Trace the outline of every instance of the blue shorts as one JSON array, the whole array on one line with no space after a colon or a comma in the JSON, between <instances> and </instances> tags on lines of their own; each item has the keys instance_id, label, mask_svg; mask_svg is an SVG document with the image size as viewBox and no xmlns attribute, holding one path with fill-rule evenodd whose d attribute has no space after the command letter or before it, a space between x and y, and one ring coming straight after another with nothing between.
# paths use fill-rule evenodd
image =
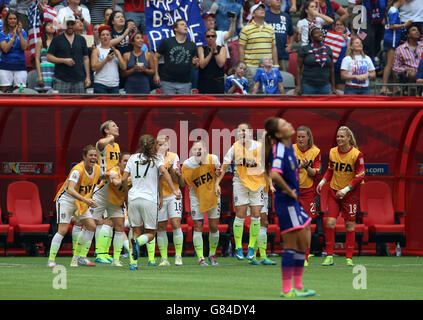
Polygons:
<instances>
[{"instance_id":1,"label":"blue shorts","mask_svg":"<svg viewBox=\"0 0 423 320\"><path fill-rule=\"evenodd\" d=\"M393 40L384 40L383 43L383 47L384 51L387 51L391 49L395 50L400 44L400 39L399 39L393 43Z\"/></svg>"},{"instance_id":2,"label":"blue shorts","mask_svg":"<svg viewBox=\"0 0 423 320\"><path fill-rule=\"evenodd\" d=\"M311 221L311 219L299 203L299 202L285 196L275 196L275 211L277 215L279 220L280 230L282 234L295 230L305 228Z\"/></svg>"}]
</instances>

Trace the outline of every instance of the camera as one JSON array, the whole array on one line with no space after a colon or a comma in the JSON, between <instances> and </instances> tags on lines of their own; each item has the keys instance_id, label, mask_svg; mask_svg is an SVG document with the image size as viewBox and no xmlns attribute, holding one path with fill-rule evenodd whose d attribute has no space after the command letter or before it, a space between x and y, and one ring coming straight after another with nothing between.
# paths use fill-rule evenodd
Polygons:
<instances>
[{"instance_id":1,"label":"camera","mask_svg":"<svg viewBox=\"0 0 423 320\"><path fill-rule=\"evenodd\" d=\"M108 55L110 55L114 53L114 50L113 49L109 49Z\"/></svg>"},{"instance_id":2,"label":"camera","mask_svg":"<svg viewBox=\"0 0 423 320\"><path fill-rule=\"evenodd\" d=\"M236 14L232 12L227 12L227 16L230 18L232 18L236 16Z\"/></svg>"}]
</instances>

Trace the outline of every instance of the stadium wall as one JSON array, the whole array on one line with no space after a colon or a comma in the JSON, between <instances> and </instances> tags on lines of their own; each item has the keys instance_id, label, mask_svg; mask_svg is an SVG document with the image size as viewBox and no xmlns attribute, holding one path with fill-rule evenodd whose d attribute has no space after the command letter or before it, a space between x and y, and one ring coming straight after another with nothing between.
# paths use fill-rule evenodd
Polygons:
<instances>
[{"instance_id":1,"label":"stadium wall","mask_svg":"<svg viewBox=\"0 0 423 320\"><path fill-rule=\"evenodd\" d=\"M423 255L423 216L419 197L423 192L423 139L422 135L423 99L398 97L399 98L369 96L365 97L305 97L211 96L109 96L84 95L80 96L56 95L52 96L38 95L0 95L0 211L6 216L6 192L8 184L19 179L25 179L35 182L39 187L43 210L47 214L54 212L53 198L57 185L64 181L72 165L80 161L82 149L86 144L95 144L100 137L99 127L102 122L111 119L117 123L120 129L119 143L122 151L136 152L138 138L145 133L156 135L163 129L172 129L175 134L171 149L185 154L196 136L208 134L211 151L218 154L221 160L229 147L223 137L213 141L211 136L226 135L241 122L249 122L254 129L262 129L265 119L272 116L282 116L295 126L306 125L311 128L316 145L322 150L322 172L326 172L329 150L334 146L337 128L342 125L348 125L355 133L359 149L363 152L367 168L366 180L384 180L391 186L395 210L407 212L406 216L402 218L406 225L407 243L405 254Z\"/></svg>"}]
</instances>

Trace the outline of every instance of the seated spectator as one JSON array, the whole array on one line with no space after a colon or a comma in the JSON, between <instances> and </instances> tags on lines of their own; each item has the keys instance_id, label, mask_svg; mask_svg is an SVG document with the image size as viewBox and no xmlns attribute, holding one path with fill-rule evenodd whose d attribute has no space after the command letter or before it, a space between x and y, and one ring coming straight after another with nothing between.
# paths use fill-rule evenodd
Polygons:
<instances>
[{"instance_id":1,"label":"seated spectator","mask_svg":"<svg viewBox=\"0 0 423 320\"><path fill-rule=\"evenodd\" d=\"M234 74L229 75L226 79L225 86L225 92L228 94L241 94L246 95L248 92L249 87L247 78L244 77L247 67L245 63L240 61L241 62L238 62L234 68Z\"/></svg>"},{"instance_id":2,"label":"seated spectator","mask_svg":"<svg viewBox=\"0 0 423 320\"><path fill-rule=\"evenodd\" d=\"M270 56L264 56L261 60L258 68L254 77L254 81L255 83L251 94L284 94L284 89L282 84L283 82L283 78L278 68L272 68L273 62Z\"/></svg>"},{"instance_id":3,"label":"seated spectator","mask_svg":"<svg viewBox=\"0 0 423 320\"><path fill-rule=\"evenodd\" d=\"M77 18L83 23L84 29L83 33L86 34L90 30L91 24L91 18L89 10L85 7L80 6L80 0L67 0L68 6L62 7L64 8L59 9L57 17L58 25L58 30L63 30L67 29L67 26L64 18L72 14Z\"/></svg>"},{"instance_id":4,"label":"seated spectator","mask_svg":"<svg viewBox=\"0 0 423 320\"><path fill-rule=\"evenodd\" d=\"M402 31L412 23L411 19L405 23L401 23L399 9L403 4L406 0L393 0L392 6L387 9L385 28L384 42L383 46L386 53L386 62L385 67L383 73L383 85L380 92L381 95L390 95L393 93L386 88L386 83L388 83L392 68L395 49L400 45L401 35Z\"/></svg>"},{"instance_id":5,"label":"seated spectator","mask_svg":"<svg viewBox=\"0 0 423 320\"><path fill-rule=\"evenodd\" d=\"M423 54L423 44L419 42L420 38L420 33L417 25L412 24L407 27L407 41L396 49L394 54L393 73L397 80L401 83L416 83L416 75L418 66Z\"/></svg>"},{"instance_id":6,"label":"seated spectator","mask_svg":"<svg viewBox=\"0 0 423 320\"><path fill-rule=\"evenodd\" d=\"M74 33L75 17L73 14L65 17L65 21L67 28L64 33L61 34L53 39L49 47L47 57L47 61L51 62L55 64L54 73L55 78L53 84L53 88L61 93L72 93L77 94L86 93L85 88L91 86L89 62L89 55L86 41L82 36Z\"/></svg>"},{"instance_id":7,"label":"seated spectator","mask_svg":"<svg viewBox=\"0 0 423 320\"><path fill-rule=\"evenodd\" d=\"M335 86L333 56L331 48L323 43L323 34L321 30L315 26L311 28L310 35L311 43L305 46L300 47L297 60L296 83L295 94L319 94L328 95L331 93L336 93Z\"/></svg>"},{"instance_id":8,"label":"seated spectator","mask_svg":"<svg viewBox=\"0 0 423 320\"><path fill-rule=\"evenodd\" d=\"M148 52L147 52L142 49L145 45L143 36L139 31L131 37L130 41L133 48L132 52L126 52L123 57L127 67L121 74L126 78L125 85L125 92L128 94L149 94L151 90L150 82L151 78L155 73L155 64L153 56Z\"/></svg>"},{"instance_id":9,"label":"seated spectator","mask_svg":"<svg viewBox=\"0 0 423 320\"><path fill-rule=\"evenodd\" d=\"M300 19L297 24L296 42L300 42L301 46L305 46L309 44L310 39L309 38L310 31L313 26L317 27L321 29L326 25L331 25L334 21L331 17L320 13L317 10L316 2L309 0L305 2L305 3L300 14Z\"/></svg>"},{"instance_id":10,"label":"seated spectator","mask_svg":"<svg viewBox=\"0 0 423 320\"><path fill-rule=\"evenodd\" d=\"M352 38L350 46L347 50L346 57L342 60L341 71L341 77L346 80L346 84L344 94L349 95L370 95L369 82L369 78L375 78L376 76L375 68L372 61L368 56L364 54L362 40L357 37L353 39Z\"/></svg>"},{"instance_id":11,"label":"seated spectator","mask_svg":"<svg viewBox=\"0 0 423 320\"><path fill-rule=\"evenodd\" d=\"M53 39L57 35L54 25L53 21L48 21L43 24L42 28L42 32L41 39L38 40L35 47L35 63L37 74L37 84L35 90L44 93L53 88L52 87L54 75L54 64L48 61L47 62L47 57L48 49Z\"/></svg>"},{"instance_id":12,"label":"seated spectator","mask_svg":"<svg viewBox=\"0 0 423 320\"><path fill-rule=\"evenodd\" d=\"M215 29L207 29L205 35L207 45L202 47L198 47L199 61L199 77L198 88L200 94L224 94L224 67L227 56L226 49L224 46L220 46L216 44L217 35Z\"/></svg>"},{"instance_id":13,"label":"seated spectator","mask_svg":"<svg viewBox=\"0 0 423 320\"><path fill-rule=\"evenodd\" d=\"M111 39L111 28L108 26L101 26L99 29L100 45L92 51L91 58L91 68L94 73L94 83L93 85L94 93L119 94L119 69L126 70L126 64L122 56L119 51L110 45Z\"/></svg>"},{"instance_id":14,"label":"seated spectator","mask_svg":"<svg viewBox=\"0 0 423 320\"><path fill-rule=\"evenodd\" d=\"M25 55L25 51L28 45L27 34L18 20L18 15L16 11L9 10L4 19L3 29L0 33L0 46L1 50L0 61L0 89L4 92L8 89L12 90L18 87L26 87L27 75L27 71Z\"/></svg>"},{"instance_id":15,"label":"seated spectator","mask_svg":"<svg viewBox=\"0 0 423 320\"><path fill-rule=\"evenodd\" d=\"M336 89L343 91L344 91L345 87L345 80L341 78L341 65L342 61L346 54L348 43L349 45L350 39L351 39L349 30L347 29L346 22L338 18L335 22L335 32L339 33L339 34L343 35L344 39L344 43L343 44L337 60L335 64L334 65L335 81L335 85Z\"/></svg>"},{"instance_id":16,"label":"seated spectator","mask_svg":"<svg viewBox=\"0 0 423 320\"><path fill-rule=\"evenodd\" d=\"M272 25L275 31L275 35L278 58L278 61L274 63L279 65L279 70L284 71L288 71L289 67L289 52L292 51L295 38L293 25L291 18L288 13L282 11L281 4L281 0L267 0L266 2L269 9L265 14L265 20L268 24Z\"/></svg>"}]
</instances>

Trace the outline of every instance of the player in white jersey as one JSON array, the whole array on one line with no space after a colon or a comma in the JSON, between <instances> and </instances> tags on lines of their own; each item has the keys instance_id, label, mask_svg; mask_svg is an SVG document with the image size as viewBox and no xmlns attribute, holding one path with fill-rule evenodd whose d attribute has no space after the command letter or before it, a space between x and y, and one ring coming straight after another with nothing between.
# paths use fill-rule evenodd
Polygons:
<instances>
[{"instance_id":1,"label":"player in white jersey","mask_svg":"<svg viewBox=\"0 0 423 320\"><path fill-rule=\"evenodd\" d=\"M150 242L156 235L158 219L158 211L162 205L162 196L159 192L159 176L161 173L178 200L182 198L180 191L175 189L171 178L163 163L163 158L157 154L157 142L152 135L145 134L139 140L139 148L138 152L130 157L124 171L122 182L125 190L128 190L128 178L131 174L132 187L128 192L128 218L133 231L132 246L132 253L134 261L138 260L140 246ZM130 270L138 270L137 263L130 265ZM142 226L144 226L144 233L142 234Z\"/></svg>"}]
</instances>

